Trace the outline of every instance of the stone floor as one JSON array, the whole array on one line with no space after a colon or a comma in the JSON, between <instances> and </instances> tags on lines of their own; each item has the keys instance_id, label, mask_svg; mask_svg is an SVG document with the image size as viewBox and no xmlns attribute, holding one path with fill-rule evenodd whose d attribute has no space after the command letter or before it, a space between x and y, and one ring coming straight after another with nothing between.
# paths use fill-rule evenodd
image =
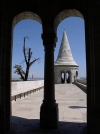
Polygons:
<instances>
[{"instance_id":1,"label":"stone floor","mask_svg":"<svg viewBox=\"0 0 100 134\"><path fill-rule=\"evenodd\" d=\"M59 112L59 119L58 128L53 130L43 130L39 128L39 116L40 108L43 98L43 90L40 90L40 91L36 93L26 97L20 100L15 101L17 102L12 102L12 127L11 131L6 134L86 134L87 129L86 113L87 108L86 101L86 93L79 88L73 84L56 84L55 86L56 100L57 104L58 102Z\"/></svg>"}]
</instances>

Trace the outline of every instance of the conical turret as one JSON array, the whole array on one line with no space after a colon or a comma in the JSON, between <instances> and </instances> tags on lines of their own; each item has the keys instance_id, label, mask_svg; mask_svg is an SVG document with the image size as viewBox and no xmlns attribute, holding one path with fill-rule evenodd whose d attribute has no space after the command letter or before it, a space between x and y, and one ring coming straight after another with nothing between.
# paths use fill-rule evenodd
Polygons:
<instances>
[{"instance_id":1,"label":"conical turret","mask_svg":"<svg viewBox=\"0 0 100 134\"><path fill-rule=\"evenodd\" d=\"M57 59L55 63L55 65L67 65L78 66L74 60L72 55L68 40L65 29L64 30L62 38L61 44L58 55Z\"/></svg>"}]
</instances>

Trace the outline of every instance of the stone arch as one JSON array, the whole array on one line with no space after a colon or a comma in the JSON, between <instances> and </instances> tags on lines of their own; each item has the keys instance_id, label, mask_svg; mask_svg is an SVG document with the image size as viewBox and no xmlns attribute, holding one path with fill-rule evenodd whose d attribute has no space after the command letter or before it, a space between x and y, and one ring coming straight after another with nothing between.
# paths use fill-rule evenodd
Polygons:
<instances>
[{"instance_id":1,"label":"stone arch","mask_svg":"<svg viewBox=\"0 0 100 134\"><path fill-rule=\"evenodd\" d=\"M22 12L16 15L15 16L12 21L12 27L11 31L12 29L11 33L12 31L11 36L11 47L12 45L13 47L13 31L15 26L21 21L27 19L36 20L38 24L38 21L41 25L42 24L42 20L38 15L33 12L25 11L26 12ZM11 65L12 59L12 55L11 58L10 63ZM12 53L12 46L11 48L10 50L11 52ZM11 96L11 90L9 91L10 93ZM10 107L10 111L12 108L13 107ZM11 98L11 97L10 96L10 98Z\"/></svg>"},{"instance_id":2,"label":"stone arch","mask_svg":"<svg viewBox=\"0 0 100 134\"><path fill-rule=\"evenodd\" d=\"M76 71L76 77L78 77L78 71Z\"/></svg>"},{"instance_id":3,"label":"stone arch","mask_svg":"<svg viewBox=\"0 0 100 134\"><path fill-rule=\"evenodd\" d=\"M67 83L71 83L71 71L66 71L66 81Z\"/></svg>"},{"instance_id":4,"label":"stone arch","mask_svg":"<svg viewBox=\"0 0 100 134\"><path fill-rule=\"evenodd\" d=\"M65 79L64 76L65 78L65 72L63 71L61 71L61 83L64 83Z\"/></svg>"},{"instance_id":5,"label":"stone arch","mask_svg":"<svg viewBox=\"0 0 100 134\"><path fill-rule=\"evenodd\" d=\"M84 18L83 14L79 11L75 9L67 9L62 11L55 17L54 22L54 27L56 32L57 28L61 21L62 21L66 18L73 16Z\"/></svg>"},{"instance_id":6,"label":"stone arch","mask_svg":"<svg viewBox=\"0 0 100 134\"><path fill-rule=\"evenodd\" d=\"M42 24L42 21L40 17L36 14L32 12L26 11L27 12L23 12L15 16L12 22L12 30L16 24L20 21L26 19L30 19L35 20Z\"/></svg>"},{"instance_id":7,"label":"stone arch","mask_svg":"<svg viewBox=\"0 0 100 134\"><path fill-rule=\"evenodd\" d=\"M35 20L41 24L42 24L42 20L38 15L33 12L27 11L23 12L22 12L16 15L15 16L12 21L12 29L11 40L11 44L13 47L13 31L16 24L22 20L29 19ZM12 50L11 49L11 51L12 51Z\"/></svg>"}]
</instances>

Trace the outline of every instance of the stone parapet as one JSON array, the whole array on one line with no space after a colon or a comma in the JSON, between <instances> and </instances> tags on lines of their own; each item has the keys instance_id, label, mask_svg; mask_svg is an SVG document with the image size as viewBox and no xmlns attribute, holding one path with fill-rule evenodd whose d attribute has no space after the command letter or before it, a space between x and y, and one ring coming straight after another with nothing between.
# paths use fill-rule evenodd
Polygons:
<instances>
[{"instance_id":1,"label":"stone parapet","mask_svg":"<svg viewBox=\"0 0 100 134\"><path fill-rule=\"evenodd\" d=\"M87 80L81 79L77 79L77 82L87 85Z\"/></svg>"},{"instance_id":2,"label":"stone parapet","mask_svg":"<svg viewBox=\"0 0 100 134\"><path fill-rule=\"evenodd\" d=\"M80 79L76 79L75 82L76 85L84 90L87 90L87 80Z\"/></svg>"},{"instance_id":3,"label":"stone parapet","mask_svg":"<svg viewBox=\"0 0 100 134\"><path fill-rule=\"evenodd\" d=\"M37 81L26 81L12 82L11 85L12 85L11 88L11 100L14 101L12 100L16 101L17 99L21 99L21 98L36 92L40 90L41 89L43 89L44 85L44 80L39 80Z\"/></svg>"}]
</instances>

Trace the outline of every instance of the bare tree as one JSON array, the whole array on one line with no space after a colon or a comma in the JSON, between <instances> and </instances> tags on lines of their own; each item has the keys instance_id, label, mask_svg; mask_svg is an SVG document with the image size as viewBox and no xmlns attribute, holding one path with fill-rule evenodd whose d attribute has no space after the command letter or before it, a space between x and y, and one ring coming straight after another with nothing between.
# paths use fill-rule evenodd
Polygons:
<instances>
[{"instance_id":1,"label":"bare tree","mask_svg":"<svg viewBox=\"0 0 100 134\"><path fill-rule=\"evenodd\" d=\"M24 43L23 48L24 60L21 62L24 63L24 61L26 65L26 69L24 72L22 66L20 65L15 65L14 68L17 69L13 72L16 73L19 75L20 75L20 77L23 81L27 81L29 73L29 70L30 68L33 64L34 63L41 58L35 58L35 59L31 61L32 56L33 52L31 52L31 48L26 48L25 41L27 40L25 39L29 37L24 37Z\"/></svg>"}]
</instances>

